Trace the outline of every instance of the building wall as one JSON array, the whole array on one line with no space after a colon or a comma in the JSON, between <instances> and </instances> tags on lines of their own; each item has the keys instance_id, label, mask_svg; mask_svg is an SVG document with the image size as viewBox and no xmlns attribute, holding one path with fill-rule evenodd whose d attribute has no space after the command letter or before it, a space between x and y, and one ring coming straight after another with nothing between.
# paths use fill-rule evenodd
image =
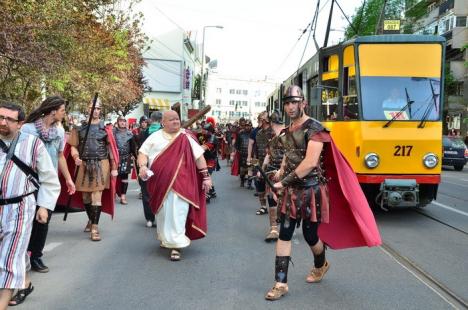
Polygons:
<instances>
[{"instance_id":1,"label":"building wall","mask_svg":"<svg viewBox=\"0 0 468 310\"><path fill-rule=\"evenodd\" d=\"M194 78L200 70L199 52L189 33L173 25L171 30L161 33L153 31L147 32L152 43L148 50L143 55L146 61L161 70L160 74L145 74L145 79L151 84L156 81L162 88L145 92L143 100L127 117L139 119L143 115L149 116L151 112L157 109L161 111L169 110L171 106L177 103L181 103L181 116L182 120L187 119L187 110L192 107L192 90L194 83ZM164 85L168 83L167 78L164 77L165 70L171 77L171 82L175 84L175 76L180 86L178 91L164 91ZM164 64L165 60L181 63L180 68L175 69Z\"/></svg>"},{"instance_id":2,"label":"building wall","mask_svg":"<svg viewBox=\"0 0 468 310\"><path fill-rule=\"evenodd\" d=\"M467 132L468 126L468 67L465 65L468 61L468 52L463 50L463 46L468 43L468 9L467 0L446 0L442 1L427 1L427 14L421 18L416 23L416 34L432 34L444 36L447 40L446 57L450 71L454 77L460 84L458 88L459 93L448 96L446 93L447 107L447 111L448 115L457 115L462 120L456 124L463 135ZM449 127L453 125L449 123Z\"/></svg>"},{"instance_id":3,"label":"building wall","mask_svg":"<svg viewBox=\"0 0 468 310\"><path fill-rule=\"evenodd\" d=\"M242 117L249 119L256 125L256 119L259 113L266 110L267 100L267 96L276 88L278 84L272 81L256 80L247 80L224 76L214 73L210 73L208 77L205 102L212 107L208 115L214 117L216 121L222 123L233 122Z\"/></svg>"}]
</instances>

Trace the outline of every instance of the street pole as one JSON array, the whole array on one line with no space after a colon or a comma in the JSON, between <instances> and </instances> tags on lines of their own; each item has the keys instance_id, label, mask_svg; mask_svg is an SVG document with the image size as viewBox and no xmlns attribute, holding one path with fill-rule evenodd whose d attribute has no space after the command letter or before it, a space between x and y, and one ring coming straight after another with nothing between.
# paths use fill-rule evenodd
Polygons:
<instances>
[{"instance_id":1,"label":"street pole","mask_svg":"<svg viewBox=\"0 0 468 310\"><path fill-rule=\"evenodd\" d=\"M202 50L201 69L200 88L200 98L199 108L203 107L201 106L200 105L203 105L204 107L204 101L203 103L204 97L204 89L203 85L204 81L204 73L205 53L205 34L206 26L203 27L202 46Z\"/></svg>"},{"instance_id":2,"label":"street pole","mask_svg":"<svg viewBox=\"0 0 468 310\"><path fill-rule=\"evenodd\" d=\"M201 69L200 88L200 108L201 108L205 106L204 99L204 74L205 54L205 32L206 28L215 28L222 29L225 27L217 25L215 26L205 26L203 27L202 46L202 50Z\"/></svg>"}]
</instances>

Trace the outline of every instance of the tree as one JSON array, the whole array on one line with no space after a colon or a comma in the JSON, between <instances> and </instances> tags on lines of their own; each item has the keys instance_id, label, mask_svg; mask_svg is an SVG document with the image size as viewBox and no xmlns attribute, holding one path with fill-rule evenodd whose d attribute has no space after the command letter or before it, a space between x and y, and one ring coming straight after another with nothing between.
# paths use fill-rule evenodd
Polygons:
<instances>
[{"instance_id":1,"label":"tree","mask_svg":"<svg viewBox=\"0 0 468 310\"><path fill-rule=\"evenodd\" d=\"M0 5L0 96L4 99L22 103L28 111L38 104L43 86L48 94L59 94L69 100L75 110L84 110L94 93L98 91L107 111L128 111L141 101L145 84L141 73L144 62L141 54L147 39L141 32L141 15L133 15L131 8L138 0L129 0L126 9L117 9L123 5L119 0L46 0L42 1L26 0L21 1L11 0L3 0Z\"/></svg>"},{"instance_id":2,"label":"tree","mask_svg":"<svg viewBox=\"0 0 468 310\"><path fill-rule=\"evenodd\" d=\"M349 26L346 28L345 35L346 40L356 36L373 35L375 31L384 3L384 0L369 0L364 2L356 11L351 20L353 27ZM405 7L405 0L387 0L384 13L384 19L400 19Z\"/></svg>"}]
</instances>

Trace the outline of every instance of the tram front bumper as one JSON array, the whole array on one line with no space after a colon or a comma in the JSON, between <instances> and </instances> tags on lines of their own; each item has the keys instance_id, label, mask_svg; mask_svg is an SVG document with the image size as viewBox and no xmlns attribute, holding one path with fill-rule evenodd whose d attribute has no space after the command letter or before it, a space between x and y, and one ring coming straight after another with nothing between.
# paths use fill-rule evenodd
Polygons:
<instances>
[{"instance_id":1,"label":"tram front bumper","mask_svg":"<svg viewBox=\"0 0 468 310\"><path fill-rule=\"evenodd\" d=\"M419 186L415 179L386 179L380 184L381 204L391 207L411 207L419 205Z\"/></svg>"}]
</instances>

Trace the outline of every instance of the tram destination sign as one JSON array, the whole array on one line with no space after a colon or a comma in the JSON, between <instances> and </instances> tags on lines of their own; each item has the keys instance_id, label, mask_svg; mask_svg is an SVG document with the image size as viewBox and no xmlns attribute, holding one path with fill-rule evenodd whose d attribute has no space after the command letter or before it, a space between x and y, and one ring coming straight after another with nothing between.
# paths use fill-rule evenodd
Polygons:
<instances>
[{"instance_id":1,"label":"tram destination sign","mask_svg":"<svg viewBox=\"0 0 468 310\"><path fill-rule=\"evenodd\" d=\"M400 32L400 20L384 20L383 27L383 33L386 34L399 34Z\"/></svg>"}]
</instances>

